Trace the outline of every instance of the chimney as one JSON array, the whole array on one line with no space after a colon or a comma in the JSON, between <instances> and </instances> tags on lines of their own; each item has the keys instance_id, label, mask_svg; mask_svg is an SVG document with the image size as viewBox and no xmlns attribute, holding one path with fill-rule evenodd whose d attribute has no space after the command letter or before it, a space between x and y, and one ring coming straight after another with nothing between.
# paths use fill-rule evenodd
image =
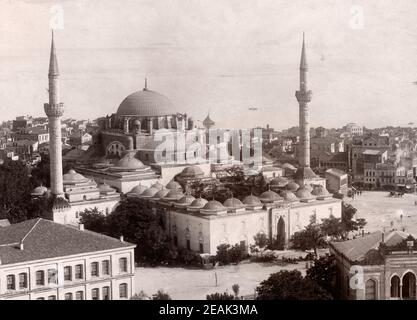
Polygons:
<instances>
[{"instance_id":1,"label":"chimney","mask_svg":"<svg viewBox=\"0 0 417 320\"><path fill-rule=\"evenodd\" d=\"M124 237L122 234L120 237L120 242L124 242Z\"/></svg>"},{"instance_id":2,"label":"chimney","mask_svg":"<svg viewBox=\"0 0 417 320\"><path fill-rule=\"evenodd\" d=\"M84 231L84 224L79 223L81 224L79 224L79 229L80 231Z\"/></svg>"},{"instance_id":3,"label":"chimney","mask_svg":"<svg viewBox=\"0 0 417 320\"><path fill-rule=\"evenodd\" d=\"M22 240L19 245L20 250L22 250L23 252L24 248L24 244Z\"/></svg>"},{"instance_id":4,"label":"chimney","mask_svg":"<svg viewBox=\"0 0 417 320\"><path fill-rule=\"evenodd\" d=\"M385 236L383 232L382 235L382 241L380 242L384 243L384 236Z\"/></svg>"}]
</instances>

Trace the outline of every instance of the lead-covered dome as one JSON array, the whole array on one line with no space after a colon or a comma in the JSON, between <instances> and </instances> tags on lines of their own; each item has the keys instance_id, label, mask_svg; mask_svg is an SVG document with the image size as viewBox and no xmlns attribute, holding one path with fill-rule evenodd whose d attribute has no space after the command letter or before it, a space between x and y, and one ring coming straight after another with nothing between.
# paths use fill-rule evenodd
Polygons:
<instances>
[{"instance_id":1,"label":"lead-covered dome","mask_svg":"<svg viewBox=\"0 0 417 320\"><path fill-rule=\"evenodd\" d=\"M70 184L83 183L88 181L90 180L86 178L82 175L76 172L75 170L71 169L67 173L63 175L63 184Z\"/></svg>"},{"instance_id":2,"label":"lead-covered dome","mask_svg":"<svg viewBox=\"0 0 417 320\"><path fill-rule=\"evenodd\" d=\"M223 206L227 208L234 209L242 208L246 206L238 199L233 197L224 201Z\"/></svg>"},{"instance_id":3,"label":"lead-covered dome","mask_svg":"<svg viewBox=\"0 0 417 320\"><path fill-rule=\"evenodd\" d=\"M175 107L168 98L163 95L159 93L145 88L141 91L134 92L125 98L120 105L117 111L117 116L163 116L176 114L176 110Z\"/></svg>"}]
</instances>

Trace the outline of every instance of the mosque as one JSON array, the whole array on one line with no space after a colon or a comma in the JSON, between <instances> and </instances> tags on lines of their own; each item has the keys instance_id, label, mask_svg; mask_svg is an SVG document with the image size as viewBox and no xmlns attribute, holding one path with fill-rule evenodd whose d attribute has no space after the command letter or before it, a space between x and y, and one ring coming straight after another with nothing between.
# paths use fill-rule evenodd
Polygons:
<instances>
[{"instance_id":1,"label":"mosque","mask_svg":"<svg viewBox=\"0 0 417 320\"><path fill-rule=\"evenodd\" d=\"M275 168L269 163L259 172L279 172L278 177L267 176L270 189L257 196L252 194L234 196L222 203L212 199L194 198L187 188L193 181L211 181L219 166L230 166L240 162L227 154L218 152L224 155L212 162L205 157L209 147L205 139L215 124L209 114L204 121L205 131L197 128L193 119L186 114L179 112L167 97L149 89L146 79L144 89L133 93L123 100L115 113L102 119L97 142L104 155L92 163L78 166L63 175L62 167L61 120L65 107L59 100L59 73L53 34L52 39L49 72L49 103L45 104L45 112L48 117L50 134L51 188L37 187L32 194L35 198L51 194L55 197L51 220L65 224L78 224L80 212L87 208L97 208L105 214L112 212L120 200L121 194L147 203L163 214L166 231L176 246L202 253L215 254L218 245L223 243L238 244L245 248L254 242L254 235L264 232L271 240L278 239L287 244L293 233L304 228L313 216L318 220L331 216L341 217L341 201L335 198L327 191L325 178L317 177L310 168L309 105L312 93L307 88L307 75L308 71L304 37L302 48L300 71L300 89L296 92L300 113L301 148L299 166L293 174L282 177L283 168ZM174 137L173 144L177 146L167 152L167 148L160 148L167 136Z\"/></svg>"}]
</instances>

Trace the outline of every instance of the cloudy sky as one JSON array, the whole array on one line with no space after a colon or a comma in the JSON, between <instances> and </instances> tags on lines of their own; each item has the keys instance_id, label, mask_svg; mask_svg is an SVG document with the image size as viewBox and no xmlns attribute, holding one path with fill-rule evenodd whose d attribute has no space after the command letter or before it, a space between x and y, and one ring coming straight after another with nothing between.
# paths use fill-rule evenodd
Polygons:
<instances>
[{"instance_id":1,"label":"cloudy sky","mask_svg":"<svg viewBox=\"0 0 417 320\"><path fill-rule=\"evenodd\" d=\"M250 127L269 124L279 130L298 123L298 106L294 94L297 88L302 32L306 31L307 49L310 72L309 84L314 95L311 105L311 126L339 127L349 122L357 122L369 127L391 125L405 125L409 122L417 122L417 87L414 83L417 79L417 1L411 0L214 0L0 0L0 121L24 114L43 115L43 103L47 101L47 73L49 54L51 25L55 27L61 77L61 99L66 105L66 117L90 119L115 112L121 102L128 94L143 88L144 78L148 77L149 87L169 97L178 109L193 115L195 119L202 120L210 108L212 118L224 127ZM257 107L258 111L249 111L250 107Z\"/></svg>"}]
</instances>

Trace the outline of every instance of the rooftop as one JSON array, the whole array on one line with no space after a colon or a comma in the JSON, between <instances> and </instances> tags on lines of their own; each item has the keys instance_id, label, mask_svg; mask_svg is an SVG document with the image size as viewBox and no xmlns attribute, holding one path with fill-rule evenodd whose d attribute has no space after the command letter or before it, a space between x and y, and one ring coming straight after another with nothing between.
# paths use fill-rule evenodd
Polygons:
<instances>
[{"instance_id":1,"label":"rooftop","mask_svg":"<svg viewBox=\"0 0 417 320\"><path fill-rule=\"evenodd\" d=\"M0 232L0 255L1 265L3 265L68 256L86 253L133 247L136 245L126 242L122 242L116 239L100 234L86 230L82 231L74 227L60 224L47 220L36 218L38 219L29 220L2 228ZM24 250L20 250L19 245L22 241L24 245Z\"/></svg>"}]
</instances>

